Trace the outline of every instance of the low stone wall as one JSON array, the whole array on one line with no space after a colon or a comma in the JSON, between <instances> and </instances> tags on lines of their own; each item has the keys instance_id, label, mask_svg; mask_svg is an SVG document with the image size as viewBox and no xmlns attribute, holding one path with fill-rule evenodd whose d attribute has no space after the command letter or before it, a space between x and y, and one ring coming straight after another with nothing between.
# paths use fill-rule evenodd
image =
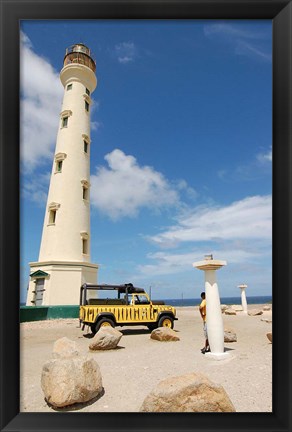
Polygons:
<instances>
[{"instance_id":1,"label":"low stone wall","mask_svg":"<svg viewBox=\"0 0 292 432\"><path fill-rule=\"evenodd\" d=\"M20 322L38 321L43 320L47 320L61 318L79 318L79 305L61 305L59 306L20 306Z\"/></svg>"}]
</instances>

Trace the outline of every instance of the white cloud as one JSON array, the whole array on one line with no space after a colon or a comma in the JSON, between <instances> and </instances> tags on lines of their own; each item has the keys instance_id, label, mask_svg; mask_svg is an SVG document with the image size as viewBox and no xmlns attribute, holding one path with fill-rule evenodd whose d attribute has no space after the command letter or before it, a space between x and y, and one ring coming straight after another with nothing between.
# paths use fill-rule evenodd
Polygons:
<instances>
[{"instance_id":1,"label":"white cloud","mask_svg":"<svg viewBox=\"0 0 292 432\"><path fill-rule=\"evenodd\" d=\"M224 35L229 36L233 38L254 39L262 39L266 38L266 34L261 32L242 27L237 25L236 26L225 22L219 23L208 24L204 26L204 34L207 36L213 36L217 37L219 35Z\"/></svg>"},{"instance_id":2,"label":"white cloud","mask_svg":"<svg viewBox=\"0 0 292 432\"><path fill-rule=\"evenodd\" d=\"M44 173L33 176L28 179L23 179L23 182L21 190L24 198L26 198L34 202L39 206L42 207L45 205L47 198L49 184L50 178L51 173L49 172Z\"/></svg>"},{"instance_id":3,"label":"white cloud","mask_svg":"<svg viewBox=\"0 0 292 432\"><path fill-rule=\"evenodd\" d=\"M102 123L98 121L93 121L92 120L91 125L92 130L96 131L96 130L100 129L100 128L102 125Z\"/></svg>"},{"instance_id":4,"label":"white cloud","mask_svg":"<svg viewBox=\"0 0 292 432\"><path fill-rule=\"evenodd\" d=\"M247 27L242 27L238 25L235 26L226 22L220 23L208 24L204 26L204 32L205 36L211 39L215 38L218 40L222 39L228 42L229 46L232 46L236 55L242 55L259 60L271 62L272 58L271 52L271 48L266 46L266 42L269 36L267 31L254 30Z\"/></svg>"},{"instance_id":5,"label":"white cloud","mask_svg":"<svg viewBox=\"0 0 292 432\"><path fill-rule=\"evenodd\" d=\"M237 45L235 49L235 53L239 55L244 55L249 57L254 56L252 57L260 58L265 61L271 62L272 58L272 57L271 53L267 53L262 50L259 48L249 43L242 41L238 41Z\"/></svg>"},{"instance_id":6,"label":"white cloud","mask_svg":"<svg viewBox=\"0 0 292 432\"><path fill-rule=\"evenodd\" d=\"M52 156L54 150L62 98L63 88L59 79L59 75L53 68L47 60L37 55L32 49L32 45L28 37L23 33L21 33L20 68L21 104L21 145L20 150L22 166L26 172L31 172L35 167L47 162Z\"/></svg>"},{"instance_id":7,"label":"white cloud","mask_svg":"<svg viewBox=\"0 0 292 432\"><path fill-rule=\"evenodd\" d=\"M222 169L218 171L217 174L220 179L224 179L227 173L228 172L224 169Z\"/></svg>"},{"instance_id":8,"label":"white cloud","mask_svg":"<svg viewBox=\"0 0 292 432\"><path fill-rule=\"evenodd\" d=\"M270 171L272 159L272 148L271 145L269 149L256 154L254 156L250 161L228 169L221 169L217 171L217 175L219 179L225 182L244 181L248 181L252 180L268 175L270 176Z\"/></svg>"},{"instance_id":9,"label":"white cloud","mask_svg":"<svg viewBox=\"0 0 292 432\"><path fill-rule=\"evenodd\" d=\"M223 250L219 248L212 248L211 251L208 247L194 248L191 252L183 253L169 253L163 252L151 253L147 255L147 258L153 261L153 263L138 266L137 270L141 275L154 277L155 276L169 275L188 272L193 269L192 264L197 261L201 261L204 257L204 254L212 253L214 258L222 257L226 260L228 265L240 265L262 258L258 251L254 250L246 250L234 247L231 243L228 247Z\"/></svg>"},{"instance_id":10,"label":"white cloud","mask_svg":"<svg viewBox=\"0 0 292 432\"><path fill-rule=\"evenodd\" d=\"M273 162L272 161L272 148L270 147L269 151L268 151L265 153L261 153L257 155L257 160L261 163Z\"/></svg>"},{"instance_id":11,"label":"white cloud","mask_svg":"<svg viewBox=\"0 0 292 432\"><path fill-rule=\"evenodd\" d=\"M133 62L137 54L137 50L134 43L132 42L122 42L124 43L120 43L115 46L115 54L119 62L119 63L126 64L130 62Z\"/></svg>"},{"instance_id":12,"label":"white cloud","mask_svg":"<svg viewBox=\"0 0 292 432\"><path fill-rule=\"evenodd\" d=\"M199 195L196 190L189 186L188 185L186 181L182 179L179 180L175 182L175 184L176 187L179 191L187 193L186 194L186 196L192 200L193 200L197 199L198 195Z\"/></svg>"},{"instance_id":13,"label":"white cloud","mask_svg":"<svg viewBox=\"0 0 292 432\"><path fill-rule=\"evenodd\" d=\"M176 206L179 202L179 196L177 192L169 183L163 175L149 166L140 166L132 155L125 155L120 149L115 149L104 157L108 164L108 168L104 167L98 167L95 175L91 175L91 202L94 207L114 220L127 216L133 217L136 216L141 208L149 208L155 210L159 210L168 206Z\"/></svg>"},{"instance_id":14,"label":"white cloud","mask_svg":"<svg viewBox=\"0 0 292 432\"><path fill-rule=\"evenodd\" d=\"M165 276L179 273L184 274L191 271L193 262L201 261L206 254L213 254L213 257L226 260L229 268L229 277L237 277L242 272L247 274L249 278L253 278L256 270L270 274L271 260L271 242L272 238L271 215L272 211L271 196L255 196L236 202L224 207L202 207L195 209L187 215L180 217L176 226L171 227L160 234L147 238L153 243L163 248L176 247L181 246L176 252L162 251L147 254L147 259L151 262L138 266L137 271L140 275L146 277Z\"/></svg>"},{"instance_id":15,"label":"white cloud","mask_svg":"<svg viewBox=\"0 0 292 432\"><path fill-rule=\"evenodd\" d=\"M248 197L240 201L235 202L228 206L222 207L201 207L196 209L188 215L182 216L178 219L177 225L171 227L163 233L150 237L149 240L163 247L173 247L182 242L192 242L222 240L249 239L253 240L258 239L271 239L271 231L272 201L271 196L255 196Z\"/></svg>"},{"instance_id":16,"label":"white cloud","mask_svg":"<svg viewBox=\"0 0 292 432\"><path fill-rule=\"evenodd\" d=\"M32 47L32 44L30 40L27 35L23 32L21 30L20 35L20 42L30 48Z\"/></svg>"}]
</instances>

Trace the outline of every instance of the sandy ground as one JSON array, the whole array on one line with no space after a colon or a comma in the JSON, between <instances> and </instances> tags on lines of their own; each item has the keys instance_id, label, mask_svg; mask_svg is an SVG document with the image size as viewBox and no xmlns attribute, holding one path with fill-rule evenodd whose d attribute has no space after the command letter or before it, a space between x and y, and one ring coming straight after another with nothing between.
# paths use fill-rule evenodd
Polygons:
<instances>
[{"instance_id":1,"label":"sandy ground","mask_svg":"<svg viewBox=\"0 0 292 432\"><path fill-rule=\"evenodd\" d=\"M81 330L78 319L70 319L22 323L20 327L21 352L20 365L21 370L20 389L20 412L54 412L55 410L46 403L40 384L43 364L52 357L53 344L57 339L65 336L76 342L78 347L83 353L93 357L99 364L103 380L104 394L96 400L85 405L76 405L61 411L96 412L137 412L147 394L162 380L168 377L194 372L204 373L213 381L222 385L233 403L237 412L272 412L272 346L265 334L272 331L272 324L260 320L264 317L271 317L271 312L265 312L260 316L248 316L238 312L236 316L223 315L224 326L234 329L237 335L237 342L225 344L225 348L231 355L229 359L219 361L208 359L200 351L204 344L202 323L197 307L178 307L174 330L178 332L180 342L159 342L150 339L150 332L144 327L117 327L124 334L116 350L91 352L88 348L92 334ZM261 307L253 305L250 309Z\"/></svg>"}]
</instances>

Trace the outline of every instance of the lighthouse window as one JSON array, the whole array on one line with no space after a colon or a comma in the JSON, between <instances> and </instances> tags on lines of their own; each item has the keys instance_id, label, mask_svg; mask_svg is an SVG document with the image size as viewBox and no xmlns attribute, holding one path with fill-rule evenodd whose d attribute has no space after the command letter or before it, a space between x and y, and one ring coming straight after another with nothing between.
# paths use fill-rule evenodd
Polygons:
<instances>
[{"instance_id":1,"label":"lighthouse window","mask_svg":"<svg viewBox=\"0 0 292 432\"><path fill-rule=\"evenodd\" d=\"M72 84L68 84L67 87L67 91L72 89Z\"/></svg>"},{"instance_id":2,"label":"lighthouse window","mask_svg":"<svg viewBox=\"0 0 292 432\"><path fill-rule=\"evenodd\" d=\"M90 92L88 88L86 88L86 94L90 96Z\"/></svg>"},{"instance_id":3,"label":"lighthouse window","mask_svg":"<svg viewBox=\"0 0 292 432\"><path fill-rule=\"evenodd\" d=\"M82 253L84 254L88 254L88 240L83 238L82 241Z\"/></svg>"},{"instance_id":4,"label":"lighthouse window","mask_svg":"<svg viewBox=\"0 0 292 432\"><path fill-rule=\"evenodd\" d=\"M56 218L56 210L50 210L49 215L49 224L55 224Z\"/></svg>"},{"instance_id":5,"label":"lighthouse window","mask_svg":"<svg viewBox=\"0 0 292 432\"><path fill-rule=\"evenodd\" d=\"M88 200L88 188L84 186L83 187L83 198L84 200Z\"/></svg>"},{"instance_id":6,"label":"lighthouse window","mask_svg":"<svg viewBox=\"0 0 292 432\"><path fill-rule=\"evenodd\" d=\"M84 145L84 152L87 153L88 153L88 144L85 140L83 141Z\"/></svg>"},{"instance_id":7,"label":"lighthouse window","mask_svg":"<svg viewBox=\"0 0 292 432\"><path fill-rule=\"evenodd\" d=\"M62 171L62 167L63 161L57 161L56 166L56 172L61 172Z\"/></svg>"},{"instance_id":8,"label":"lighthouse window","mask_svg":"<svg viewBox=\"0 0 292 432\"><path fill-rule=\"evenodd\" d=\"M63 162L65 158L66 160L67 155L68 154L60 152L55 155L55 173L60 173L62 172Z\"/></svg>"},{"instance_id":9,"label":"lighthouse window","mask_svg":"<svg viewBox=\"0 0 292 432\"><path fill-rule=\"evenodd\" d=\"M85 110L88 111L89 111L89 104L86 100L85 102Z\"/></svg>"},{"instance_id":10,"label":"lighthouse window","mask_svg":"<svg viewBox=\"0 0 292 432\"><path fill-rule=\"evenodd\" d=\"M67 127L68 123L68 117L63 117L62 120L62 128Z\"/></svg>"}]
</instances>

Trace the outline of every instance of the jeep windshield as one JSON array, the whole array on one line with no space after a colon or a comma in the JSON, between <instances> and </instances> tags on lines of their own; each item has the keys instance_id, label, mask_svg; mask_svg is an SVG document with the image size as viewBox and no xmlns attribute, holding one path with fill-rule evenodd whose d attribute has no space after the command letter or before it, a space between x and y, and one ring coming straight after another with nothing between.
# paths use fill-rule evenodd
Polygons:
<instances>
[{"instance_id":1,"label":"jeep windshield","mask_svg":"<svg viewBox=\"0 0 292 432\"><path fill-rule=\"evenodd\" d=\"M133 294L129 296L131 297L130 304L140 305L138 304L150 304L150 302L147 296L142 294Z\"/></svg>"}]
</instances>

